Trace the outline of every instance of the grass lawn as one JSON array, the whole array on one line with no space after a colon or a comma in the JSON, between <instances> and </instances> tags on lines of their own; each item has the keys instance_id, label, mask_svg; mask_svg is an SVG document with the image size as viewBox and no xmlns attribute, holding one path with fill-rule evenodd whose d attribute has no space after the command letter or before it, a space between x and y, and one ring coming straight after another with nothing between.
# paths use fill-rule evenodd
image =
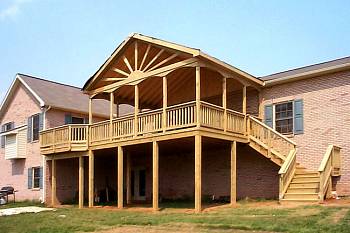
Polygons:
<instances>
[{"instance_id":1,"label":"grass lawn","mask_svg":"<svg viewBox=\"0 0 350 233\"><path fill-rule=\"evenodd\" d=\"M102 208L84 209L80 210L76 208L70 207L59 208L54 212L44 212L36 214L23 214L12 216L0 217L0 232L89 232L93 231L114 232L136 232L135 228L139 232L225 232L236 232L236 230L279 232L350 232L350 205L304 205L300 206L294 205L280 205L275 202L270 201L250 202L243 201L238 203L237 207L233 208L226 206L207 210L200 214L195 214L191 209L183 209L172 206L161 211L155 212L133 208L122 210L113 209L106 207ZM30 203L19 203L11 206L20 206L27 205Z\"/></svg>"}]
</instances>

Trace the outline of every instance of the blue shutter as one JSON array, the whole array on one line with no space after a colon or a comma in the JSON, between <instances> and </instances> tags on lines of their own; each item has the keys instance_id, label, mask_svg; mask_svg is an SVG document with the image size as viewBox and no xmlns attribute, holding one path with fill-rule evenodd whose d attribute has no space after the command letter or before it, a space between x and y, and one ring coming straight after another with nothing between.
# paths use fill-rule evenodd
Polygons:
<instances>
[{"instance_id":1,"label":"blue shutter","mask_svg":"<svg viewBox=\"0 0 350 233\"><path fill-rule=\"evenodd\" d=\"M39 184L39 188L42 189L43 187L43 178L44 180L43 173L43 167L40 167L39 170L40 177Z\"/></svg>"},{"instance_id":2,"label":"blue shutter","mask_svg":"<svg viewBox=\"0 0 350 233\"><path fill-rule=\"evenodd\" d=\"M32 167L28 168L28 189L32 189L33 185L32 184L32 179L33 179L32 175L33 175L32 171Z\"/></svg>"},{"instance_id":3,"label":"blue shutter","mask_svg":"<svg viewBox=\"0 0 350 233\"><path fill-rule=\"evenodd\" d=\"M42 131L44 126L44 115L45 114L41 113L39 115L39 131Z\"/></svg>"},{"instance_id":4,"label":"blue shutter","mask_svg":"<svg viewBox=\"0 0 350 233\"><path fill-rule=\"evenodd\" d=\"M28 117L27 124L27 142L32 142L32 130L33 132L32 127L32 116L30 117Z\"/></svg>"},{"instance_id":5,"label":"blue shutter","mask_svg":"<svg viewBox=\"0 0 350 233\"><path fill-rule=\"evenodd\" d=\"M301 99L299 99L294 101L294 134L302 134L303 132L303 100Z\"/></svg>"},{"instance_id":6,"label":"blue shutter","mask_svg":"<svg viewBox=\"0 0 350 233\"><path fill-rule=\"evenodd\" d=\"M70 114L66 114L65 117L65 124L71 124L72 122L72 115Z\"/></svg>"},{"instance_id":7,"label":"blue shutter","mask_svg":"<svg viewBox=\"0 0 350 233\"><path fill-rule=\"evenodd\" d=\"M273 126L273 105L265 105L264 116L265 120L264 118L264 123L267 125L272 128Z\"/></svg>"},{"instance_id":8,"label":"blue shutter","mask_svg":"<svg viewBox=\"0 0 350 233\"><path fill-rule=\"evenodd\" d=\"M4 148L5 146L5 136L1 136L0 140L0 144L1 148ZM5 130L4 131L5 126L3 124L1 127L1 131L0 132L4 132Z\"/></svg>"}]
</instances>

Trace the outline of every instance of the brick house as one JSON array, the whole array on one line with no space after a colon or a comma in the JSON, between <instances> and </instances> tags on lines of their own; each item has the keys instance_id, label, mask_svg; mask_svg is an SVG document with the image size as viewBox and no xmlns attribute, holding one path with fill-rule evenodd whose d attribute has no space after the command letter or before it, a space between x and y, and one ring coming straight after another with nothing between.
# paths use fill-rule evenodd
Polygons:
<instances>
[{"instance_id":1,"label":"brick house","mask_svg":"<svg viewBox=\"0 0 350 233\"><path fill-rule=\"evenodd\" d=\"M39 200L44 201L45 193L45 183L42 181L45 174L45 158L40 154L39 135L39 131L49 128L55 127L69 123L82 124L87 123L88 110L87 102L89 98L78 88L45 80L22 74L17 74L2 103L0 109L1 140L0 157L0 186L13 186L17 191L16 198L20 200ZM96 110L94 121L104 120L108 115L108 103L105 101L100 101L99 106Z\"/></svg>"},{"instance_id":2,"label":"brick house","mask_svg":"<svg viewBox=\"0 0 350 233\"><path fill-rule=\"evenodd\" d=\"M62 203L78 202L80 208L86 203L90 207L106 202L117 202L117 206L121 208L126 205L150 202L156 211L160 200L172 200L185 199L194 200L195 211L201 211L202 200L229 201L234 204L237 198L272 198L282 200L323 201L335 189L339 195L350 195L349 147L348 142L349 126L350 58L345 58L258 78L195 49L134 33L122 43L84 85L83 92L90 97L85 100L90 123L101 100L108 101L107 120L81 125L67 124L58 128L47 127L40 134L40 149L45 158L45 195L47 204L56 205ZM130 112L121 116L121 111ZM132 106L125 111L125 105Z\"/></svg>"}]
</instances>

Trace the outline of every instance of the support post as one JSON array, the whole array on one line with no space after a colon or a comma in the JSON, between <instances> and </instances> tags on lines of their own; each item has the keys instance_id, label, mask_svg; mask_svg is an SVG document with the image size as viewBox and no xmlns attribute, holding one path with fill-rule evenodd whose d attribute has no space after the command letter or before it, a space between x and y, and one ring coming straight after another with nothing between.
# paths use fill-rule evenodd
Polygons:
<instances>
[{"instance_id":1,"label":"support post","mask_svg":"<svg viewBox=\"0 0 350 233\"><path fill-rule=\"evenodd\" d=\"M110 120L109 135L111 142L113 138L113 122L114 106L114 94L112 91L110 94Z\"/></svg>"},{"instance_id":2,"label":"support post","mask_svg":"<svg viewBox=\"0 0 350 233\"><path fill-rule=\"evenodd\" d=\"M92 124L93 117L92 112L92 97L90 97L89 100L89 124Z\"/></svg>"},{"instance_id":3,"label":"support post","mask_svg":"<svg viewBox=\"0 0 350 233\"><path fill-rule=\"evenodd\" d=\"M118 190L118 208L123 208L123 148L120 146L118 146L118 188L117 186Z\"/></svg>"},{"instance_id":4,"label":"support post","mask_svg":"<svg viewBox=\"0 0 350 233\"><path fill-rule=\"evenodd\" d=\"M79 208L83 208L84 204L84 158L85 157L81 156L79 158Z\"/></svg>"},{"instance_id":5,"label":"support post","mask_svg":"<svg viewBox=\"0 0 350 233\"><path fill-rule=\"evenodd\" d=\"M231 144L231 189L230 202L231 206L234 206L236 203L237 194L236 189L236 146L236 141L233 141Z\"/></svg>"},{"instance_id":6,"label":"support post","mask_svg":"<svg viewBox=\"0 0 350 233\"><path fill-rule=\"evenodd\" d=\"M163 132L167 131L166 130L167 124L167 114L166 110L167 106L167 78L165 77L163 77L163 115L162 124Z\"/></svg>"},{"instance_id":7,"label":"support post","mask_svg":"<svg viewBox=\"0 0 350 233\"><path fill-rule=\"evenodd\" d=\"M120 115L119 112L119 102L116 102L116 115L118 119Z\"/></svg>"},{"instance_id":8,"label":"support post","mask_svg":"<svg viewBox=\"0 0 350 233\"><path fill-rule=\"evenodd\" d=\"M127 153L127 165L126 170L127 168L126 174L127 172L126 176L126 180L127 184L126 183L127 189L127 204L131 204L131 195L132 197L131 192L131 160L130 153Z\"/></svg>"},{"instance_id":9,"label":"support post","mask_svg":"<svg viewBox=\"0 0 350 233\"><path fill-rule=\"evenodd\" d=\"M246 91L247 87L245 84L243 87L242 105L242 112L244 115L244 131L246 135L247 133L247 115L246 117L247 112L246 97Z\"/></svg>"},{"instance_id":10,"label":"support post","mask_svg":"<svg viewBox=\"0 0 350 233\"><path fill-rule=\"evenodd\" d=\"M200 106L201 94L200 75L200 67L198 66L196 66L196 98L196 117L197 127L200 127L201 118L200 113Z\"/></svg>"},{"instance_id":11,"label":"support post","mask_svg":"<svg viewBox=\"0 0 350 233\"><path fill-rule=\"evenodd\" d=\"M89 207L93 207L94 205L94 152L91 150L88 151L89 157L89 190L88 194L89 203Z\"/></svg>"},{"instance_id":12,"label":"support post","mask_svg":"<svg viewBox=\"0 0 350 233\"><path fill-rule=\"evenodd\" d=\"M263 117L263 100L264 102L262 91L261 89L259 92L259 112L258 116L261 120Z\"/></svg>"},{"instance_id":13,"label":"support post","mask_svg":"<svg viewBox=\"0 0 350 233\"><path fill-rule=\"evenodd\" d=\"M52 172L51 176L52 180L51 191L51 202L53 203L51 203L53 207L56 205L56 197L57 199L56 192L56 183L57 185L56 180L56 161L53 157L52 162Z\"/></svg>"},{"instance_id":14,"label":"support post","mask_svg":"<svg viewBox=\"0 0 350 233\"><path fill-rule=\"evenodd\" d=\"M222 105L224 109L224 117L223 124L225 133L227 130L227 78L225 77L223 77L223 83L222 90L223 88L222 95Z\"/></svg>"},{"instance_id":15,"label":"support post","mask_svg":"<svg viewBox=\"0 0 350 233\"><path fill-rule=\"evenodd\" d=\"M153 210L155 211L159 210L159 202L158 204L159 196L159 150L158 143L157 141L153 141L153 187Z\"/></svg>"},{"instance_id":16,"label":"support post","mask_svg":"<svg viewBox=\"0 0 350 233\"><path fill-rule=\"evenodd\" d=\"M202 138L200 134L196 134L198 135L195 135L195 212L197 213L201 212L202 209L201 204L201 175L202 155Z\"/></svg>"},{"instance_id":17,"label":"support post","mask_svg":"<svg viewBox=\"0 0 350 233\"><path fill-rule=\"evenodd\" d=\"M139 89L138 85L135 85L135 91L134 98L135 96L134 109L134 135L136 138L138 131L138 121L139 105Z\"/></svg>"}]
</instances>

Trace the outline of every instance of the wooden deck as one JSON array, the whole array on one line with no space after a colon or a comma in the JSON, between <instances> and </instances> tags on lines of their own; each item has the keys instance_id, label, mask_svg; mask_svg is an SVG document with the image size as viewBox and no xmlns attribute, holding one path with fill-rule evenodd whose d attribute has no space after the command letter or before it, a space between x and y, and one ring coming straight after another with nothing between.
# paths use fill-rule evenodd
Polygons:
<instances>
[{"instance_id":1,"label":"wooden deck","mask_svg":"<svg viewBox=\"0 0 350 233\"><path fill-rule=\"evenodd\" d=\"M74 124L62 126L45 130L40 133L40 142L42 154L47 155L55 153L74 151L86 151L89 149L115 147L116 143L128 141L139 141L150 137L172 135L175 139L177 134L197 130L201 130L222 135L227 137L228 136L248 142L247 129L247 116L242 113L227 109L202 101L200 103L200 111L199 126L197 122L196 101L186 103L168 107L165 112L161 109L154 110L143 112L138 114L137 118L133 115L121 117L92 124L78 125Z\"/></svg>"}]
</instances>

